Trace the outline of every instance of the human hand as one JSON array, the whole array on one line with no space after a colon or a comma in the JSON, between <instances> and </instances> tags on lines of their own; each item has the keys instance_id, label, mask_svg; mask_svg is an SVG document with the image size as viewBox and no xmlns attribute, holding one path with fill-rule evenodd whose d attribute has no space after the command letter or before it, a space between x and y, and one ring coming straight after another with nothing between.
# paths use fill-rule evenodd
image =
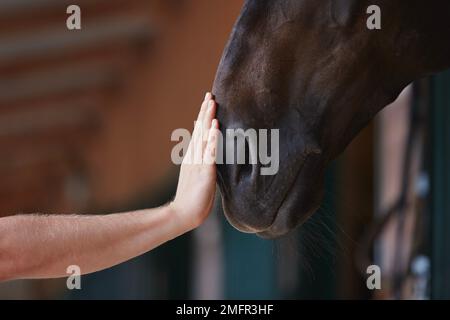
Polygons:
<instances>
[{"instance_id":1,"label":"human hand","mask_svg":"<svg viewBox=\"0 0 450 320\"><path fill-rule=\"evenodd\" d=\"M173 202L169 205L174 212L176 217L189 229L193 229L202 224L209 214L212 208L215 194L216 184L216 168L215 163L219 130L219 124L217 119L215 119L216 108L216 104L211 93L207 93L201 107L187 153L184 158L181 167L176 196Z\"/></svg>"}]
</instances>

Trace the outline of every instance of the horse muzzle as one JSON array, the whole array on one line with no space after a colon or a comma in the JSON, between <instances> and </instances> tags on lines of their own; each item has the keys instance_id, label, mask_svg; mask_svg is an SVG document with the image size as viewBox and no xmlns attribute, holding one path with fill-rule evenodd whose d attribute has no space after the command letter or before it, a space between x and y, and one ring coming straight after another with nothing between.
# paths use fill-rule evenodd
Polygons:
<instances>
[{"instance_id":1,"label":"horse muzzle","mask_svg":"<svg viewBox=\"0 0 450 320\"><path fill-rule=\"evenodd\" d=\"M280 163L280 170L275 176L265 176L254 174L260 168L259 164L250 169L242 170L241 165L218 165L218 182L222 195L223 207L226 218L236 229L248 233L255 233L264 238L275 238L285 235L303 223L316 211L322 199L323 189L323 170L319 160L315 154L307 157L294 167Z\"/></svg>"}]
</instances>

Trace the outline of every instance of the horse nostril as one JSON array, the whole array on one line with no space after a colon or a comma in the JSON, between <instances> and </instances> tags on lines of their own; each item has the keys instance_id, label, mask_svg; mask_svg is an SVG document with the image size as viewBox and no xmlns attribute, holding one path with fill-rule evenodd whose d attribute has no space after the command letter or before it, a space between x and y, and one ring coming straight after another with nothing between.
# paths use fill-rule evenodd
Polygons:
<instances>
[{"instance_id":1,"label":"horse nostril","mask_svg":"<svg viewBox=\"0 0 450 320\"><path fill-rule=\"evenodd\" d=\"M251 177L251 176L253 169L253 165L249 164L245 163L247 164L237 165L237 172L238 170L237 177L238 181L242 182L242 181L247 179L247 177Z\"/></svg>"},{"instance_id":2,"label":"horse nostril","mask_svg":"<svg viewBox=\"0 0 450 320\"><path fill-rule=\"evenodd\" d=\"M250 147L249 141L246 139L244 143L244 159L243 163L238 161L236 165L236 174L235 178L237 183L248 182L249 178L251 180L253 176L253 174L257 168L256 160L252 157L256 156L252 154L252 150Z\"/></svg>"}]
</instances>

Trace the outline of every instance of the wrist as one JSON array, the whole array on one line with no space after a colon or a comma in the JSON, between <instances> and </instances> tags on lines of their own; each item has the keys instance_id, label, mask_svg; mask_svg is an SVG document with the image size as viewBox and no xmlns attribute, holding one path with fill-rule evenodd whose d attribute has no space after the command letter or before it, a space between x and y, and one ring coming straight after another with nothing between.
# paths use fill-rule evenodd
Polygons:
<instances>
[{"instance_id":1,"label":"wrist","mask_svg":"<svg viewBox=\"0 0 450 320\"><path fill-rule=\"evenodd\" d=\"M167 206L170 213L169 213L172 218L175 219L176 223L182 228L183 232L188 232L195 229L200 226L203 222L199 214L194 214L184 207L179 205L176 201L172 201Z\"/></svg>"}]
</instances>

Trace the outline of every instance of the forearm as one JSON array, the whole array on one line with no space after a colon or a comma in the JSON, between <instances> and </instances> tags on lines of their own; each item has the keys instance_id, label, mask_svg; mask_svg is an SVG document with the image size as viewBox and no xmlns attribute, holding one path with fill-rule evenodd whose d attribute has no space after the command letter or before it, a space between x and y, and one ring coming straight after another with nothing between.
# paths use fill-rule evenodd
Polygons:
<instances>
[{"instance_id":1,"label":"forearm","mask_svg":"<svg viewBox=\"0 0 450 320\"><path fill-rule=\"evenodd\" d=\"M20 278L51 278L67 276L66 270L69 265L76 265L80 267L83 274L98 271L115 265L142 254L192 229L194 225L181 221L170 207L164 207L149 210L100 216L60 216L26 215L0 218L0 276L5 280Z\"/></svg>"},{"instance_id":2,"label":"forearm","mask_svg":"<svg viewBox=\"0 0 450 320\"><path fill-rule=\"evenodd\" d=\"M67 268L72 265L79 266L83 274L95 272L118 264L148 251L200 225L210 212L213 204L216 184L216 172L215 159L220 131L218 121L214 119L216 108L212 95L207 93L203 102L186 155L200 156L201 164L186 156L181 167L176 197L170 206L155 209L101 216L24 215L0 218L0 281L22 278L48 278L65 277Z\"/></svg>"}]
</instances>

